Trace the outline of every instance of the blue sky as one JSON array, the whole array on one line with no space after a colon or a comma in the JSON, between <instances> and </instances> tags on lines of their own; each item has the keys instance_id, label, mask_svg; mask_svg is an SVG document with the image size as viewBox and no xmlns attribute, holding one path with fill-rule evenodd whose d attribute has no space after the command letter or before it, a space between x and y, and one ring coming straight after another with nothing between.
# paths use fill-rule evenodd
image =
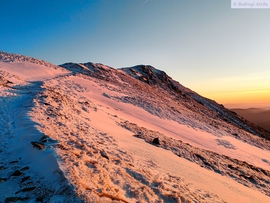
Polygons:
<instances>
[{"instance_id":1,"label":"blue sky","mask_svg":"<svg viewBox=\"0 0 270 203\"><path fill-rule=\"evenodd\" d=\"M56 64L61 64L67 62L100 62L117 68L131 66L139 64L149 64L164 71L184 85L206 96L223 103L240 103L256 97L253 103L270 103L270 70L270 42L269 9L230 9L231 2L226 0L143 0L35 0L1 0L0 13L0 50L26 55L46 60ZM243 99L235 100L231 93L235 95L244 94ZM265 92L262 96L259 92Z\"/></svg>"}]
</instances>

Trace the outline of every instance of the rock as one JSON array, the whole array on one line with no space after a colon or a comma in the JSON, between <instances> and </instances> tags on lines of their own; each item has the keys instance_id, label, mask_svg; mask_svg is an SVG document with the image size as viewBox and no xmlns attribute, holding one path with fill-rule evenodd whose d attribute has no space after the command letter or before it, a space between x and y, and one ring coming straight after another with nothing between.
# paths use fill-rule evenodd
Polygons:
<instances>
[{"instance_id":1,"label":"rock","mask_svg":"<svg viewBox=\"0 0 270 203\"><path fill-rule=\"evenodd\" d=\"M6 168L4 166L0 166L0 170L5 170Z\"/></svg>"},{"instance_id":2,"label":"rock","mask_svg":"<svg viewBox=\"0 0 270 203\"><path fill-rule=\"evenodd\" d=\"M14 202L20 201L22 199L19 197L9 197L5 199L5 203Z\"/></svg>"},{"instance_id":3,"label":"rock","mask_svg":"<svg viewBox=\"0 0 270 203\"><path fill-rule=\"evenodd\" d=\"M47 136L45 135L41 137L40 140L40 141L44 143L49 141L50 138Z\"/></svg>"},{"instance_id":4,"label":"rock","mask_svg":"<svg viewBox=\"0 0 270 203\"><path fill-rule=\"evenodd\" d=\"M7 179L8 178L0 178L0 183L5 182Z\"/></svg>"},{"instance_id":5,"label":"rock","mask_svg":"<svg viewBox=\"0 0 270 203\"><path fill-rule=\"evenodd\" d=\"M26 180L30 179L30 176L25 176L27 177L23 177L21 181L21 183L25 182Z\"/></svg>"},{"instance_id":6,"label":"rock","mask_svg":"<svg viewBox=\"0 0 270 203\"><path fill-rule=\"evenodd\" d=\"M154 138L152 142L152 143L156 145L160 145L160 143L159 138Z\"/></svg>"},{"instance_id":7,"label":"rock","mask_svg":"<svg viewBox=\"0 0 270 203\"><path fill-rule=\"evenodd\" d=\"M19 176L24 174L18 170L17 170L10 176Z\"/></svg>"},{"instance_id":8,"label":"rock","mask_svg":"<svg viewBox=\"0 0 270 203\"><path fill-rule=\"evenodd\" d=\"M237 137L238 135L238 133L232 133L234 134L232 135Z\"/></svg>"},{"instance_id":9,"label":"rock","mask_svg":"<svg viewBox=\"0 0 270 203\"><path fill-rule=\"evenodd\" d=\"M100 152L101 156L109 160L109 158L107 154L105 153L107 152L101 151Z\"/></svg>"},{"instance_id":10,"label":"rock","mask_svg":"<svg viewBox=\"0 0 270 203\"><path fill-rule=\"evenodd\" d=\"M20 161L10 161L12 162L8 162L11 164L18 163Z\"/></svg>"},{"instance_id":11,"label":"rock","mask_svg":"<svg viewBox=\"0 0 270 203\"><path fill-rule=\"evenodd\" d=\"M31 142L31 143L33 146L34 147L40 150L43 150L45 147L45 145L41 143L37 142Z\"/></svg>"},{"instance_id":12,"label":"rock","mask_svg":"<svg viewBox=\"0 0 270 203\"><path fill-rule=\"evenodd\" d=\"M28 192L32 191L36 189L36 187L28 187L30 188L25 188L20 191L22 192Z\"/></svg>"},{"instance_id":13,"label":"rock","mask_svg":"<svg viewBox=\"0 0 270 203\"><path fill-rule=\"evenodd\" d=\"M108 94L104 93L102 94L104 97L111 98Z\"/></svg>"},{"instance_id":14,"label":"rock","mask_svg":"<svg viewBox=\"0 0 270 203\"><path fill-rule=\"evenodd\" d=\"M20 168L21 171L29 170L29 167L27 166L25 168L24 166L21 170Z\"/></svg>"},{"instance_id":15,"label":"rock","mask_svg":"<svg viewBox=\"0 0 270 203\"><path fill-rule=\"evenodd\" d=\"M25 198L19 197L8 197L5 199L5 203L16 202L21 201L25 201L29 199L26 197Z\"/></svg>"},{"instance_id":16,"label":"rock","mask_svg":"<svg viewBox=\"0 0 270 203\"><path fill-rule=\"evenodd\" d=\"M138 134L134 134L133 136L139 138L140 138L142 137Z\"/></svg>"},{"instance_id":17,"label":"rock","mask_svg":"<svg viewBox=\"0 0 270 203\"><path fill-rule=\"evenodd\" d=\"M37 197L36 200L38 202L43 202L44 198L42 197Z\"/></svg>"}]
</instances>

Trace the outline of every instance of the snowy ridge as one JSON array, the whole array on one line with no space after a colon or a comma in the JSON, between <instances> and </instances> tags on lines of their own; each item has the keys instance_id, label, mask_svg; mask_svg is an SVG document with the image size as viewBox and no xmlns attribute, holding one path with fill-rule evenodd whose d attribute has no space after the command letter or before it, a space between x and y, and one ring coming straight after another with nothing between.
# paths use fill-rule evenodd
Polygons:
<instances>
[{"instance_id":1,"label":"snowy ridge","mask_svg":"<svg viewBox=\"0 0 270 203\"><path fill-rule=\"evenodd\" d=\"M214 103L209 100L205 99L204 98L197 95L192 95L192 96L194 99L195 100L211 109L216 112L217 112L220 117L224 119L223 120L228 122L228 121L251 133L262 137L268 137L269 133L262 129L257 126L252 125L252 128L250 125L252 124L246 125L246 123L247 121L240 117L239 118L235 112L230 111L226 109L222 106L218 106L217 104L212 104ZM262 132L262 133L260 132L261 130Z\"/></svg>"},{"instance_id":2,"label":"snowy ridge","mask_svg":"<svg viewBox=\"0 0 270 203\"><path fill-rule=\"evenodd\" d=\"M214 101L204 98L196 93L184 87L177 82L173 80L162 71L157 70L150 66L144 66L142 65L134 67L121 69L123 70L133 77L149 84L152 86L158 86L160 87L169 93L176 99L184 106L199 116L206 115L205 118L200 119L200 121L205 120L210 127L203 129L208 130L214 127L218 128L219 122L215 121L219 120L225 121L230 127L232 124L238 126L246 131L259 136L269 139L270 133L260 127L256 126L239 116L235 113L227 109L223 106L218 104ZM254 145L254 139L250 140L247 136L243 137L240 133L240 139L246 140L248 142L252 142ZM230 129L226 130L233 135L238 135L238 133ZM209 117L215 120L209 121ZM196 116L194 120L197 120ZM261 145L256 145L259 147ZM224 125L224 122L221 123Z\"/></svg>"},{"instance_id":3,"label":"snowy ridge","mask_svg":"<svg viewBox=\"0 0 270 203\"><path fill-rule=\"evenodd\" d=\"M0 52L0 74L3 78L4 77L10 81L16 83L20 84L19 83L45 80L56 76L65 75L69 73L70 72L66 70L59 66L54 65L45 61L24 56L15 54L11 54L3 52Z\"/></svg>"},{"instance_id":4,"label":"snowy ridge","mask_svg":"<svg viewBox=\"0 0 270 203\"><path fill-rule=\"evenodd\" d=\"M48 67L56 68L57 66L43 60L37 59L30 57L25 56L17 54L6 53L6 52L1 51L0 54L0 61L5 62L11 63L12 62L30 62L36 64L42 65Z\"/></svg>"},{"instance_id":5,"label":"snowy ridge","mask_svg":"<svg viewBox=\"0 0 270 203\"><path fill-rule=\"evenodd\" d=\"M105 71L106 70L112 70L113 68L106 66L100 63L95 63L89 62L87 63L67 63L60 65L63 67L71 71L75 74L78 73L82 73L86 74L92 72L98 71L101 70Z\"/></svg>"},{"instance_id":6,"label":"snowy ridge","mask_svg":"<svg viewBox=\"0 0 270 203\"><path fill-rule=\"evenodd\" d=\"M270 144L266 132L244 120L215 102L202 97L175 81L164 72L149 66L141 65L118 70L100 63L67 63L56 69L43 64L30 63L31 62L15 58L21 62L1 62L0 67L0 129L2 133L0 139L0 202L126 202L149 202L153 203L172 202L270 202ZM38 70L39 77L34 77Z\"/></svg>"},{"instance_id":7,"label":"snowy ridge","mask_svg":"<svg viewBox=\"0 0 270 203\"><path fill-rule=\"evenodd\" d=\"M172 90L177 93L181 94L185 92L189 92L190 90L184 87L167 75L165 72L154 68L154 67L147 65L139 65L129 68L123 68L119 69L122 70L133 77L148 84L160 86L166 90Z\"/></svg>"}]
</instances>

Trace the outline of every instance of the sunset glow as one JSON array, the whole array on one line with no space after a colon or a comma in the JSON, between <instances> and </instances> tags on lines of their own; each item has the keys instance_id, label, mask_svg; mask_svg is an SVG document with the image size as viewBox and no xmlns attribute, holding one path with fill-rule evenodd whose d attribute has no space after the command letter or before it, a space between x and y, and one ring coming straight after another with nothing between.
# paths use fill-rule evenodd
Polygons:
<instances>
[{"instance_id":1,"label":"sunset glow","mask_svg":"<svg viewBox=\"0 0 270 203\"><path fill-rule=\"evenodd\" d=\"M66 1L8 0L0 2L0 190L0 203L18 202L83 203L177 203L181 202L228 203L270 203L270 17L270 0L205 0L72 0Z\"/></svg>"},{"instance_id":2,"label":"sunset glow","mask_svg":"<svg viewBox=\"0 0 270 203\"><path fill-rule=\"evenodd\" d=\"M75 62L93 62L106 64L116 68L128 67L141 64L150 65L165 72L180 83L198 93L224 104L231 103L245 103L251 105L258 103L265 105L269 104L270 76L269 38L270 34L269 20L270 14L268 9L231 9L231 1L203 0L186 1L142 0L133 1L121 0L116 1L108 0L102 0L90 1L86 0L65 2L61 1L40 2L29 0L27 4L23 1L3 1L0 8L1 29L0 34L0 50L13 53L17 53L43 59L54 64L61 64L68 61Z\"/></svg>"},{"instance_id":3,"label":"sunset glow","mask_svg":"<svg viewBox=\"0 0 270 203\"><path fill-rule=\"evenodd\" d=\"M255 106L256 107L270 107L270 90L257 90L252 91L245 91L233 92L209 93L204 94L205 97L211 98L215 100L219 103L223 104L229 108L236 107L246 107L250 108Z\"/></svg>"},{"instance_id":4,"label":"sunset glow","mask_svg":"<svg viewBox=\"0 0 270 203\"><path fill-rule=\"evenodd\" d=\"M259 107L270 108L270 72L263 72L265 73L260 73L238 76L217 78L206 81L196 83L192 85L193 90L194 89L204 96L211 99L215 100L219 103L223 104L229 108L242 107L248 108L255 107Z\"/></svg>"}]
</instances>

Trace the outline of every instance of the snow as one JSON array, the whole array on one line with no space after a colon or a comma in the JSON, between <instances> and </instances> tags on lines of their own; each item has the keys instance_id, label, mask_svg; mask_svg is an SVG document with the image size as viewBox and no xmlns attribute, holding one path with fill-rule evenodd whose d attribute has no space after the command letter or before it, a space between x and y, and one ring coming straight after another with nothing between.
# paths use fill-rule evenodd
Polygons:
<instances>
[{"instance_id":1,"label":"snow","mask_svg":"<svg viewBox=\"0 0 270 203\"><path fill-rule=\"evenodd\" d=\"M14 62L10 63L2 62L0 60L0 70L2 70L8 72L17 76L26 81L33 81L42 80L50 78L52 78L58 75L62 75L67 73L67 71L63 71L62 69L54 69L41 65L32 63L27 61L25 62Z\"/></svg>"},{"instance_id":2,"label":"snow","mask_svg":"<svg viewBox=\"0 0 270 203\"><path fill-rule=\"evenodd\" d=\"M270 165L261 160L264 159L270 160L270 152L242 142L232 137L224 136L219 139L226 140L237 148L235 149L229 149L225 147L220 147L216 141L217 137L209 133L192 128L185 125L180 124L174 121L160 118L151 114L140 108L130 104L126 103L118 102L109 98L103 96L104 92L108 95L119 96L123 96L123 95L98 86L94 83L84 79L77 77L70 77L71 80L82 85L86 86L90 91L82 94L82 95L93 101L95 104L99 103L111 109L110 114L114 115L118 115L119 117L124 118L130 122L138 124L139 126L154 130L173 138L178 139L197 147L216 152L222 154L254 164L259 167L266 168L264 169L270 170Z\"/></svg>"},{"instance_id":3,"label":"snow","mask_svg":"<svg viewBox=\"0 0 270 203\"><path fill-rule=\"evenodd\" d=\"M131 94L123 88L129 88L127 81L122 81L121 76L113 75L116 71L101 64L95 64L95 69L99 68L112 76L119 85L81 74L75 74L78 70L69 65L68 69L74 73L47 64L23 58L16 55L15 60L0 61L0 74L7 79L12 80L13 84L0 86L0 129L1 133L0 142L0 202L4 202L9 197L26 198L26 202L34 202L38 199L49 202L184 202L270 202L270 197L265 195L270 191L266 184L265 191L252 182L246 182L245 178L239 176L241 180L217 173L204 167L194 161L177 156L172 150L164 149L163 145L155 146L142 137L134 136L139 131L134 132L120 124L125 122L136 125L144 137L149 133L162 138L166 137L166 145L177 151L174 144L180 140L197 153L207 152L211 155L220 156L224 160L232 161L229 157L233 158L235 163L239 168L244 161L256 168L254 175L256 181L261 184L268 180L267 173L270 169L270 154L269 150L257 147L228 135L225 127L220 129L221 133L214 133L217 129L205 130L205 123L198 120L194 125L189 123L191 119L189 110L183 110L181 115L185 121L181 123L174 120L169 116L160 117L139 106L115 98L131 97ZM247 164L240 168L245 176L254 169L245 168ZM34 148L33 142L41 143L44 149ZM11 176L17 170L23 173L18 176ZM87 64L80 64L83 69L89 68ZM261 169L266 170L264 175ZM8 58L14 58L11 54Z\"/></svg>"},{"instance_id":4,"label":"snow","mask_svg":"<svg viewBox=\"0 0 270 203\"><path fill-rule=\"evenodd\" d=\"M151 170L151 173L161 173L161 169L166 172L179 175L181 177L185 176L185 179L191 182L203 190L213 192L223 199L229 202L232 193L239 202L253 202L259 201L257 197L258 193L253 193L245 190L246 188L241 185L230 182L227 178L219 176L216 177L208 171L204 173L199 166L190 165L186 166L186 160L180 159L173 154L152 146L133 137L132 134L128 133L115 124L115 120L120 120L124 119L149 129L157 130L173 137L181 138L182 140L186 139L189 143L195 145L199 142L201 147L203 147L209 150L221 152L229 154L230 150L220 147L213 141L211 146L209 143L210 138L216 139L216 136L215 136L186 127L175 122L158 118L135 106L115 101L103 96L105 93L109 95L117 95L118 93L109 91L94 82L78 77L71 76L69 79L73 85L78 84L85 86L87 90L86 92L79 92L80 97L85 97L95 105L98 111L91 112L89 117L91 120L90 126L106 135L110 135L115 139L120 149L124 150L127 154L131 154L133 162L137 158L140 168L149 168L149 165L144 165L151 160L156 166L155 169ZM261 160L257 157L250 157L250 153L245 156L240 153L247 146L246 152L250 152L261 149L248 145L244 147L237 145L238 140L228 140L233 144L235 144L239 148L229 155L237 154L234 156L242 159L240 160L247 160L252 163L256 160ZM181 168L184 165L186 168L184 173L179 174ZM206 176L204 181L198 183L198 180L203 178L200 176ZM262 196L262 202L267 201L267 197ZM227 188L227 184L232 185L231 190ZM180 163L173 167L172 163ZM240 191L242 192L236 193L231 191ZM165 157L164 153L170 154ZM269 158L269 152L262 155L267 154ZM84 139L82 134L80 137ZM199 176L194 174L198 174L200 170ZM117 114L117 117L112 116ZM194 171L192 174L192 168ZM229 191L226 193L223 191Z\"/></svg>"},{"instance_id":5,"label":"snow","mask_svg":"<svg viewBox=\"0 0 270 203\"><path fill-rule=\"evenodd\" d=\"M40 191L53 190L57 192L61 186L59 183L63 178L54 154L53 150L47 149L42 152L33 147L30 143L38 139L44 135L41 132L37 130L35 123L29 119L27 113L32 95L25 93L23 95L19 95L11 99L1 98L1 111L4 111L6 116L3 121L1 118L1 130L3 133L1 137L1 159L0 163L4 166L5 170L1 170L1 177L8 177L13 173L15 169L23 171L23 177L27 177L30 176L32 183L29 182L27 185L23 184L20 177L16 178L14 177L0 185L0 201L4 197L8 197L17 192L20 191L21 187L31 186L39 189ZM25 172L22 168L28 168ZM32 92L35 88L35 87L31 88ZM16 108L16 111L11 110ZM3 129L8 131L4 132ZM16 162L13 164L10 162Z\"/></svg>"}]
</instances>

